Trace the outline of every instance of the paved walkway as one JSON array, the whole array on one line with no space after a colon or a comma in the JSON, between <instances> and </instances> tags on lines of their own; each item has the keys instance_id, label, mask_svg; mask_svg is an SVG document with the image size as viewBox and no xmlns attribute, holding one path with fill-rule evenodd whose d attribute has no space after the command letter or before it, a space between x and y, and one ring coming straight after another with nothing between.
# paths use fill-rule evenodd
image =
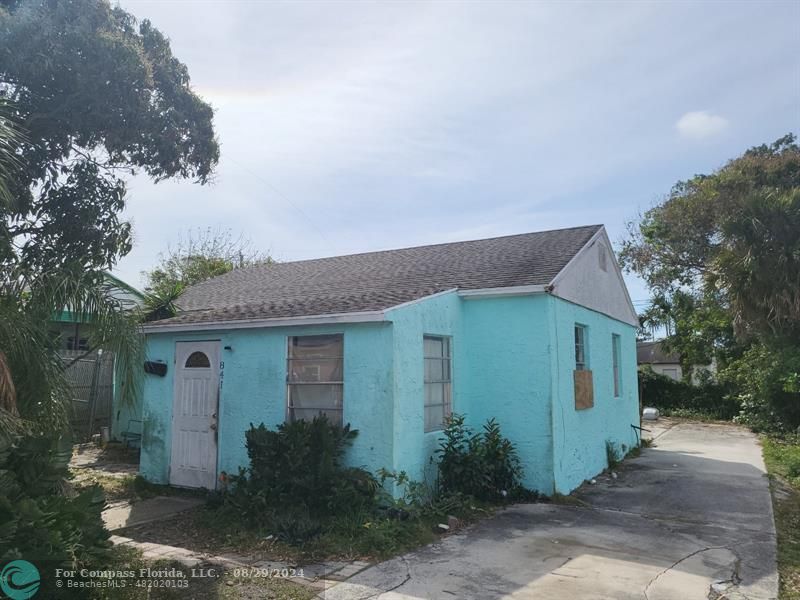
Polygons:
<instances>
[{"instance_id":1,"label":"paved walkway","mask_svg":"<svg viewBox=\"0 0 800 600\"><path fill-rule=\"evenodd\" d=\"M140 542L121 536L112 535L110 539L113 544L127 546L141 551L145 560L162 560L178 562L190 568L202 565L217 565L230 569L248 567L254 569L260 569L270 573L279 573L283 570L300 573L295 577L288 577L291 581L312 587L321 591L327 590L335 585L352 577L371 566L371 563L360 561L336 561L307 565L301 567L285 562L273 560L255 560L246 556L235 554L216 555L191 551L183 548L146 542Z\"/></svg>"},{"instance_id":2,"label":"paved walkway","mask_svg":"<svg viewBox=\"0 0 800 600\"><path fill-rule=\"evenodd\" d=\"M775 533L768 484L757 438L743 429L731 426L680 423L668 429L650 423L657 445L622 466L617 479L602 477L578 495L586 506L539 504L515 506L464 531L425 548L368 568L319 595L327 600L507 599L567 598L577 600L706 600L710 598L765 600L777 597Z\"/></svg>"},{"instance_id":3,"label":"paved walkway","mask_svg":"<svg viewBox=\"0 0 800 600\"><path fill-rule=\"evenodd\" d=\"M111 504L103 511L102 516L108 530L112 532L124 528L160 520L166 519L178 513L195 507L203 503L202 498L179 496L160 496L132 503L128 502L119 502Z\"/></svg>"}]
</instances>

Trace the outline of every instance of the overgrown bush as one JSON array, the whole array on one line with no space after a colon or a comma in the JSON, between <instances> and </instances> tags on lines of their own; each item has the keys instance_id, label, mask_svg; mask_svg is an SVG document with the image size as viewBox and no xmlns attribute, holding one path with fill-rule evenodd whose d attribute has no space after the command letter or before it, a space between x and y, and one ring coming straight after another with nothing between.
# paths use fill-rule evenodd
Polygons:
<instances>
[{"instance_id":1,"label":"overgrown bush","mask_svg":"<svg viewBox=\"0 0 800 600\"><path fill-rule=\"evenodd\" d=\"M731 362L722 374L737 391L737 398L742 406L736 420L746 424L756 431L794 431L800 427L800 346L787 344L771 347L761 344L754 344L737 359Z\"/></svg>"},{"instance_id":2,"label":"overgrown bush","mask_svg":"<svg viewBox=\"0 0 800 600\"><path fill-rule=\"evenodd\" d=\"M76 493L69 484L68 464L71 454L71 446L67 441L47 437L25 436L0 445L0 564L17 559L24 559L39 565L46 564L48 569L42 572L43 577L57 567L79 570L84 567L96 569L109 564L111 544L101 516L105 501L100 486L93 486ZM44 577L39 594L43 597L55 597L55 590L47 588L53 584L52 578ZM69 596L70 590L58 591L59 597ZM75 590L73 596L85 597L84 591Z\"/></svg>"},{"instance_id":3,"label":"overgrown bush","mask_svg":"<svg viewBox=\"0 0 800 600\"><path fill-rule=\"evenodd\" d=\"M362 469L343 466L344 453L358 433L353 429L333 425L325 417L279 425L276 430L252 426L245 434L250 467L229 478L225 489L209 496L213 527L236 530L243 522L261 535L269 533L319 559L335 555L385 557L432 540L439 524L453 516L467 522L486 512L489 503L511 499L535 500L537 496L520 485L522 472L515 448L501 433L496 421L489 421L480 433L474 435L464 424L463 417L455 415L450 421L438 453L440 478L438 487L411 480L405 472L379 471L379 479Z\"/></svg>"},{"instance_id":4,"label":"overgrown bush","mask_svg":"<svg viewBox=\"0 0 800 600\"><path fill-rule=\"evenodd\" d=\"M641 388L643 406L655 407L667 413L697 414L721 420L731 420L740 412L740 400L730 390L729 386L707 380L696 386L683 381L677 381L663 375L655 373L650 367L639 370L639 380Z\"/></svg>"},{"instance_id":5,"label":"overgrown bush","mask_svg":"<svg viewBox=\"0 0 800 600\"><path fill-rule=\"evenodd\" d=\"M522 468L514 445L501 434L499 426L493 418L484 425L482 432L475 433L465 424L463 415L454 414L449 419L437 454L439 458L439 483L441 494L463 494L487 501L494 501L509 497L517 497L523 492L520 480L522 476Z\"/></svg>"},{"instance_id":6,"label":"overgrown bush","mask_svg":"<svg viewBox=\"0 0 800 600\"><path fill-rule=\"evenodd\" d=\"M289 542L301 541L318 535L322 530L326 519L361 508L375 507L379 485L374 476L362 469L342 466L344 452L357 435L357 431L334 425L323 415L309 421L297 421L279 425L276 430L268 430L264 424L252 426L246 433L246 446L251 466L230 479L230 491L219 498L227 507L236 509L249 521L257 525L271 527L276 535Z\"/></svg>"}]
</instances>

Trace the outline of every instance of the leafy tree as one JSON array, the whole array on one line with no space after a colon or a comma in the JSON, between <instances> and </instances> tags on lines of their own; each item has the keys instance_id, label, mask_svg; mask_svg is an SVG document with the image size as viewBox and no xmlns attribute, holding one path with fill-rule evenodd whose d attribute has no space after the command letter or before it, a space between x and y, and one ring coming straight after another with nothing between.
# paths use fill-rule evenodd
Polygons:
<instances>
[{"instance_id":1,"label":"leafy tree","mask_svg":"<svg viewBox=\"0 0 800 600\"><path fill-rule=\"evenodd\" d=\"M159 265L153 269L143 273L146 280L145 290L156 300L154 305L170 303L174 303L184 288L228 272L236 268L273 262L269 255L254 249L251 241L240 236L236 237L229 230L210 229L191 231L174 246L161 255Z\"/></svg>"},{"instance_id":2,"label":"leafy tree","mask_svg":"<svg viewBox=\"0 0 800 600\"><path fill-rule=\"evenodd\" d=\"M131 249L130 226L118 219L126 201L123 174L142 170L158 181L175 176L207 183L220 156L212 125L213 110L191 90L187 68L173 56L167 38L145 20L138 24L132 15L104 0L36 0L18 1L0 0L0 92L13 103L15 119L26 133L27 140L17 145L17 158L23 168L8 185L15 201L0 208L3 226L0 230L0 264L6 273L32 281L55 270L77 264L87 271L108 268Z\"/></svg>"},{"instance_id":3,"label":"leafy tree","mask_svg":"<svg viewBox=\"0 0 800 600\"><path fill-rule=\"evenodd\" d=\"M121 175L142 170L157 181L171 177L191 178L202 184L208 181L220 155L212 125L212 109L190 90L187 68L172 55L167 39L146 20L138 24L131 15L103 0L34 0L18 1L0 0L0 305L0 437L8 438L20 431L58 433L65 424L69 398L60 361L50 343L46 325L53 312L65 309L93 325L90 344L115 352L125 401L135 397L141 365L142 342L138 317L112 295L102 272L130 250L130 226L118 217L124 207L125 185Z\"/></svg>"},{"instance_id":4,"label":"leafy tree","mask_svg":"<svg viewBox=\"0 0 800 600\"><path fill-rule=\"evenodd\" d=\"M111 266L130 249L130 226L118 218L124 204L125 185L118 173L141 169L157 180L178 175L206 182L219 156L212 129L210 108L191 92L186 68L172 56L167 40L145 20L138 28L132 16L102 0L0 0L0 562L23 557L73 569L110 566L108 535L100 515L105 501L99 488L69 494L67 463L70 455L68 436L63 436L70 399L61 361L49 340L47 324L54 311L69 309L79 320L92 322L91 343L115 352L124 400L134 398L142 362L142 344L138 315L114 297L102 270ZM41 597L61 596L46 577L42 584ZM75 589L69 596L83 597L86 591Z\"/></svg>"},{"instance_id":5,"label":"leafy tree","mask_svg":"<svg viewBox=\"0 0 800 600\"><path fill-rule=\"evenodd\" d=\"M793 135L787 135L771 145L752 148L711 175L701 175L677 184L663 203L646 212L639 223L631 225L629 238L624 242L621 258L625 266L641 275L656 292L668 296L680 290L695 295L705 295L708 302L717 302L729 309L739 337L762 336L797 337L800 333L800 150Z\"/></svg>"},{"instance_id":6,"label":"leafy tree","mask_svg":"<svg viewBox=\"0 0 800 600\"><path fill-rule=\"evenodd\" d=\"M733 327L730 312L719 294L694 294L679 288L671 293L655 292L650 305L640 317L643 326L655 330L663 329L666 333L666 339L662 342L666 351L674 351L680 355L684 373L689 378L693 365L708 365L721 353L728 352L737 345L733 332Z\"/></svg>"},{"instance_id":7,"label":"leafy tree","mask_svg":"<svg viewBox=\"0 0 800 600\"><path fill-rule=\"evenodd\" d=\"M667 346L679 352L687 366L716 356L722 368L721 376L734 385L745 405L769 405L760 414L772 414L774 422L790 428L800 424L800 390L797 385L799 363L795 358L800 347L800 149L791 133L772 144L752 148L711 175L700 175L676 184L664 202L646 212L638 223L632 224L620 256L624 266L645 278L653 293L653 304L644 316L653 323L668 324Z\"/></svg>"}]
</instances>

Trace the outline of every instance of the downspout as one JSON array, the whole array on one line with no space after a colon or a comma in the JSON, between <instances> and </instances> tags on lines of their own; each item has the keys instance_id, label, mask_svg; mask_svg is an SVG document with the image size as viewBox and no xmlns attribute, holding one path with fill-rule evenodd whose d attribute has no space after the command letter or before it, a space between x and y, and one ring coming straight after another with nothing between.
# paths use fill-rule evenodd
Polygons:
<instances>
[{"instance_id":1,"label":"downspout","mask_svg":"<svg viewBox=\"0 0 800 600\"><path fill-rule=\"evenodd\" d=\"M553 493L556 493L556 429L557 387L559 380L559 344L557 310L557 303L552 293L554 286L550 285L545 288L551 307L551 316L552 322L551 333L554 339L555 353L551 352L550 385L551 449L552 464L551 471L552 485ZM554 347L551 343L551 349Z\"/></svg>"}]
</instances>

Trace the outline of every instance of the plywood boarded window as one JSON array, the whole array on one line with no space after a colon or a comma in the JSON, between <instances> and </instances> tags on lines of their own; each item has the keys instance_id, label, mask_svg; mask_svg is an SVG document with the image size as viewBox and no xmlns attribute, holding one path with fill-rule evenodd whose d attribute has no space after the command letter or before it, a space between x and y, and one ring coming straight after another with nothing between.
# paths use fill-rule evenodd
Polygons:
<instances>
[{"instance_id":1,"label":"plywood boarded window","mask_svg":"<svg viewBox=\"0 0 800 600\"><path fill-rule=\"evenodd\" d=\"M593 407L593 379L591 370L579 370L575 369L574 374L575 410L581 410Z\"/></svg>"}]
</instances>

